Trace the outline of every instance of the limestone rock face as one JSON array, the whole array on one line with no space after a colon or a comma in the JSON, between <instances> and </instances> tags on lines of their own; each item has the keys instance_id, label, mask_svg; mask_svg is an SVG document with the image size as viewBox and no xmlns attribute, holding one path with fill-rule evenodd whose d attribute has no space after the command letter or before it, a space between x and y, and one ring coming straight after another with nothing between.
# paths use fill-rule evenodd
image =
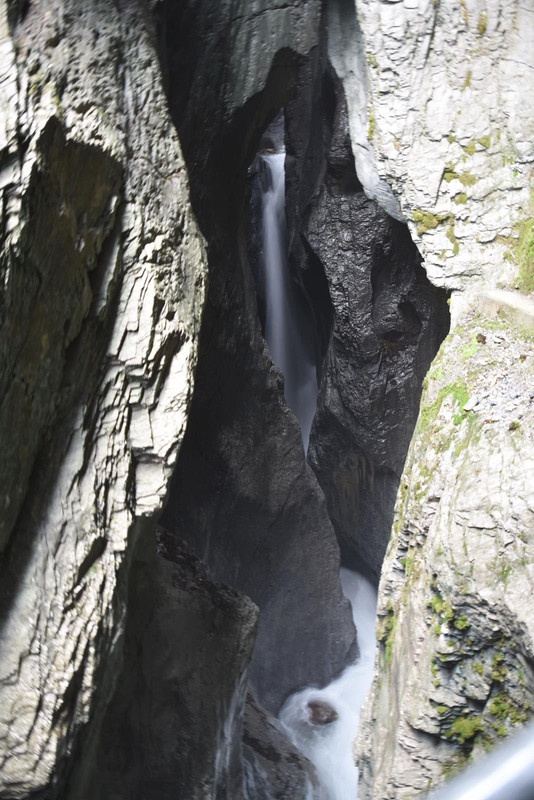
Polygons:
<instances>
[{"instance_id":1,"label":"limestone rock face","mask_svg":"<svg viewBox=\"0 0 534 800\"><path fill-rule=\"evenodd\" d=\"M373 156L379 176L395 193L433 283L451 290L452 331L430 376L397 500L396 520L384 566L379 595L379 654L372 691L363 715L357 754L361 768L360 796L376 799L419 796L526 719L532 705L532 630L523 605L531 590L532 478L531 473L532 419L527 373L533 350L519 328L497 331L475 314L475 292L502 283L532 291L532 284L525 280L525 234L531 223L533 63L531 8L519 3L467 0L449 4L358 0L352 5L358 19L330 41L332 62L347 92L351 142ZM363 139L362 98L367 106L367 130ZM332 8L349 15L348 4L335 2ZM385 207L388 198L376 198Z\"/></svg>"},{"instance_id":2,"label":"limestone rock face","mask_svg":"<svg viewBox=\"0 0 534 800\"><path fill-rule=\"evenodd\" d=\"M509 323L491 320L474 312L447 338L428 376L417 427L399 489L394 526L380 584L377 633L379 644L373 685L363 713L356 756L361 769L361 796L365 798L416 798L464 765L481 750L491 748L532 715L534 699L534 627L530 608L534 577L534 413L532 389L533 340Z\"/></svg>"},{"instance_id":3,"label":"limestone rock face","mask_svg":"<svg viewBox=\"0 0 534 800\"><path fill-rule=\"evenodd\" d=\"M392 187L423 256L428 275L435 284L455 288L466 288L479 280L492 284L515 279L513 264L505 255L517 234L517 222L532 215L529 203L533 159L534 93L532 89L532 69L534 65L534 31L531 5L509 0L461 0L446 3L424 2L382 2L375 0L355 0L364 53L355 86L367 85L368 137L374 150L379 176Z\"/></svg>"},{"instance_id":4,"label":"limestone rock face","mask_svg":"<svg viewBox=\"0 0 534 800\"><path fill-rule=\"evenodd\" d=\"M3 4L0 12L2 91L0 132L2 317L0 372L0 436L5 448L1 466L1 539L0 793L1 797L62 796L72 755L98 726L111 695L121 660L129 564L136 541L153 542L153 517L160 511L183 435L192 385L206 269L203 245L189 205L187 179L176 133L167 112L154 47L154 31L144 3L36 1L29 4Z\"/></svg>"}]
</instances>

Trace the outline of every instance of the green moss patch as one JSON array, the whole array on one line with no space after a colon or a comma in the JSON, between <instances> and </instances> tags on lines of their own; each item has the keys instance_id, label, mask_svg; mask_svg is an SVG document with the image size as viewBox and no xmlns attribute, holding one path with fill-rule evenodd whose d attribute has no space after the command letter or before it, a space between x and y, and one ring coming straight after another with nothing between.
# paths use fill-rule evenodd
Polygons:
<instances>
[{"instance_id":1,"label":"green moss patch","mask_svg":"<svg viewBox=\"0 0 534 800\"><path fill-rule=\"evenodd\" d=\"M412 219L417 225L417 232L420 236L428 231L436 228L441 223L448 219L449 215L445 214L440 215L436 215L431 212L428 212L420 210L414 210L412 214Z\"/></svg>"},{"instance_id":2,"label":"green moss patch","mask_svg":"<svg viewBox=\"0 0 534 800\"><path fill-rule=\"evenodd\" d=\"M368 141L372 141L374 135L375 129L375 120L374 109L372 105L369 106L368 125Z\"/></svg>"},{"instance_id":3,"label":"green moss patch","mask_svg":"<svg viewBox=\"0 0 534 800\"><path fill-rule=\"evenodd\" d=\"M462 91L471 86L472 70L468 70L462 86Z\"/></svg>"},{"instance_id":4,"label":"green moss patch","mask_svg":"<svg viewBox=\"0 0 534 800\"><path fill-rule=\"evenodd\" d=\"M531 215L517 224L516 229L518 233L518 239L512 246L515 258L519 268L519 273L518 284L521 291L528 294L534 291L534 187L531 191L530 202L530 209Z\"/></svg>"},{"instance_id":5,"label":"green moss patch","mask_svg":"<svg viewBox=\"0 0 534 800\"><path fill-rule=\"evenodd\" d=\"M447 396L452 395L454 407L457 409L453 415L453 423L457 425L465 418L467 412L464 412L464 407L469 397L466 385L462 381L458 380L442 388L433 402L421 408L419 422L422 430L424 431L428 428L438 415L443 401Z\"/></svg>"},{"instance_id":6,"label":"green moss patch","mask_svg":"<svg viewBox=\"0 0 534 800\"><path fill-rule=\"evenodd\" d=\"M377 627L377 638L385 647L385 660L388 665L391 663L392 657L392 651L395 639L396 625L396 616L393 609L389 608L387 611L387 615L380 620Z\"/></svg>"},{"instance_id":7,"label":"green moss patch","mask_svg":"<svg viewBox=\"0 0 534 800\"><path fill-rule=\"evenodd\" d=\"M487 14L484 12L480 12L477 21L477 31L480 36L486 35L487 27Z\"/></svg>"},{"instance_id":8,"label":"green moss patch","mask_svg":"<svg viewBox=\"0 0 534 800\"><path fill-rule=\"evenodd\" d=\"M443 173L443 180L450 182L454 180L458 180L465 186L471 186L475 184L477 180L477 177L468 171L458 172L456 171L455 167L447 166ZM471 143L464 148L471 156L470 148L472 144L474 153L474 144L475 143Z\"/></svg>"},{"instance_id":9,"label":"green moss patch","mask_svg":"<svg viewBox=\"0 0 534 800\"><path fill-rule=\"evenodd\" d=\"M457 718L452 724L449 730L451 737L456 738L459 743L462 744L469 740L472 740L477 734L483 730L483 721L481 716L475 715L471 715L469 716Z\"/></svg>"}]
</instances>

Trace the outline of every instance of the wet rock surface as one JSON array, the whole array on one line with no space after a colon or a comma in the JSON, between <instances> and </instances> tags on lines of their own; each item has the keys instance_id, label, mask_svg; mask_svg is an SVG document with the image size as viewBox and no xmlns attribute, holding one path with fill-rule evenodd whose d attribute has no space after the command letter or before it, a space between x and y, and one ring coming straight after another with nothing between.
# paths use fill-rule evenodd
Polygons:
<instances>
[{"instance_id":1,"label":"wet rock surface","mask_svg":"<svg viewBox=\"0 0 534 800\"><path fill-rule=\"evenodd\" d=\"M99 735L85 744L88 751L69 781L68 796L74 798L103 797L163 800L170 797L201 798L208 792L226 800L240 798L243 778L241 760L241 717L245 699L248 666L254 642L258 610L248 598L227 587L210 582L201 563L182 542L160 530L155 548L153 539L147 536L134 551L129 573L128 614L126 624L122 663L114 694L102 721ZM219 724L222 719L230 735L224 735Z\"/></svg>"},{"instance_id":2,"label":"wet rock surface","mask_svg":"<svg viewBox=\"0 0 534 800\"><path fill-rule=\"evenodd\" d=\"M243 745L245 779L244 784L244 800L269 800L273 797L290 798L297 800L306 800L309 796L309 788L317 785L317 779L313 765L290 743L285 733L281 731L279 722L265 711L249 693L247 700L244 722Z\"/></svg>"},{"instance_id":3,"label":"wet rock surface","mask_svg":"<svg viewBox=\"0 0 534 800\"><path fill-rule=\"evenodd\" d=\"M323 490L345 563L367 569L377 581L388 540L398 483L413 430L423 377L449 327L447 295L430 284L406 225L391 218L376 202L367 198L356 175L343 87L325 57L307 67L317 87L313 107L321 122L317 123L307 105L310 91L307 82L299 83L295 99L288 105L288 197L292 267L314 311L320 390L308 457ZM298 178L304 163L307 171Z\"/></svg>"},{"instance_id":4,"label":"wet rock surface","mask_svg":"<svg viewBox=\"0 0 534 800\"><path fill-rule=\"evenodd\" d=\"M323 701L317 700L310 700L307 705L309 710L309 718L311 723L317 725L326 725L330 724L338 719L338 713L331 705Z\"/></svg>"}]
</instances>

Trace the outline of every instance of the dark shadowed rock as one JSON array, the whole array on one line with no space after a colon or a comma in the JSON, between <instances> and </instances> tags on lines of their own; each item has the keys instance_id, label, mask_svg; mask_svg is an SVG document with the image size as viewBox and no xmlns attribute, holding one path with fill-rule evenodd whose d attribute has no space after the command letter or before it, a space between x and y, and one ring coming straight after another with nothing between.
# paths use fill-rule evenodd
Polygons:
<instances>
[{"instance_id":1,"label":"dark shadowed rock","mask_svg":"<svg viewBox=\"0 0 534 800\"><path fill-rule=\"evenodd\" d=\"M75 771L70 781L69 798L113 798L117 800L166 800L172 797L199 799L209 794L225 800L237 800L241 795L242 777L240 745L247 670L254 641L257 610L248 598L227 587L210 583L200 562L183 543L160 532L157 544L152 536L143 537L136 550L130 570L127 622L122 666L111 703L103 718L99 736L88 742L83 768Z\"/></svg>"},{"instance_id":2,"label":"dark shadowed rock","mask_svg":"<svg viewBox=\"0 0 534 800\"><path fill-rule=\"evenodd\" d=\"M271 361L260 328L251 269L247 261L244 230L248 211L247 169L258 150L264 130L292 94L300 66L319 35L320 3L243 6L235 41L248 41L247 51L220 49L219 44L237 9L229 4L190 2L180 5L162 4L162 62L165 66L169 100L188 164L194 210L208 244L210 277L208 302L204 314L195 391L186 435L161 524L187 541L205 563L211 579L233 586L249 595L260 608L257 640L250 669L250 681L259 702L275 713L290 692L310 683L325 684L345 665L355 640L349 605L339 588L339 550L319 485L304 456L298 424L285 403L282 377ZM188 63L189 94L174 50L166 46L170 30L182 38L181 64ZM240 82L234 86L225 83L239 64ZM291 30L292 51L288 51L288 20L294 26ZM189 19L186 40L183 26Z\"/></svg>"},{"instance_id":3,"label":"dark shadowed rock","mask_svg":"<svg viewBox=\"0 0 534 800\"><path fill-rule=\"evenodd\" d=\"M321 382L317 411L310 441L309 460L321 484L345 562L368 570L377 579L389 537L397 488L415 421L423 378L450 324L445 292L430 285L406 225L394 220L363 193L356 175L349 136L347 113L342 86L326 62L307 63L315 87L314 102L310 108L308 83L298 83L296 95L287 108L288 192L291 257L294 273L314 310ZM328 286L318 292L320 273Z\"/></svg>"},{"instance_id":4,"label":"dark shadowed rock","mask_svg":"<svg viewBox=\"0 0 534 800\"><path fill-rule=\"evenodd\" d=\"M283 800L305 800L308 796L307 785L314 785L317 779L313 765L290 743L277 720L260 707L250 693L247 697L244 725L243 744L245 779L245 800L270 800L274 797Z\"/></svg>"}]
</instances>

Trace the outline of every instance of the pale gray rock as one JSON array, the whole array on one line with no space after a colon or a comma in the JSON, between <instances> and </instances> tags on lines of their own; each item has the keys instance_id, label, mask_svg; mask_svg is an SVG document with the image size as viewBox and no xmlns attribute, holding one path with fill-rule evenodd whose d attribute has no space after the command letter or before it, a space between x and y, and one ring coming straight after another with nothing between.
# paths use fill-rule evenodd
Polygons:
<instances>
[{"instance_id":1,"label":"pale gray rock","mask_svg":"<svg viewBox=\"0 0 534 800\"><path fill-rule=\"evenodd\" d=\"M447 338L428 376L417 427L401 481L392 536L384 564L379 594L377 633L378 645L373 685L362 715L356 755L361 771L360 796L366 800L418 797L507 736L531 716L534 702L534 626L531 609L534 574L534 408L531 389L534 349L531 339L511 324L473 313Z\"/></svg>"},{"instance_id":2,"label":"pale gray rock","mask_svg":"<svg viewBox=\"0 0 534 800\"><path fill-rule=\"evenodd\" d=\"M206 267L202 241L189 206L187 178L176 133L167 112L154 45L154 33L143 3L32 2L20 20L2 4L0 57L2 76L0 140L2 192L2 303L0 432L4 448L1 470L2 508L0 728L0 795L4 798L61 790L64 762L79 744L79 736L109 700L122 648L128 563L136 539L151 536L151 522L161 508L184 430L192 386Z\"/></svg>"},{"instance_id":3,"label":"pale gray rock","mask_svg":"<svg viewBox=\"0 0 534 800\"><path fill-rule=\"evenodd\" d=\"M524 285L518 277L521 236L532 218L531 193L533 153L533 10L530 3L461 1L448 3L356 0L357 31L351 52L364 52L352 74L339 72L360 122L350 124L353 146L362 140L361 102L367 99L367 151L373 151L378 174L394 191L420 252L430 281L452 291L451 308L454 329L431 373L397 500L397 516L383 570L379 599L379 654L372 691L362 718L357 755L361 768L360 797L378 799L420 796L484 747L490 747L528 716L532 703L532 630L526 606L531 593L532 475L532 393L530 389L532 346L511 308L505 311L513 327L472 317L484 291ZM470 337L477 330L486 338L479 342ZM435 412L438 428L427 425ZM490 308L485 294L479 308ZM457 388L469 383L466 396ZM457 721L467 713L472 723Z\"/></svg>"},{"instance_id":4,"label":"pale gray rock","mask_svg":"<svg viewBox=\"0 0 534 800\"><path fill-rule=\"evenodd\" d=\"M331 63L337 75L342 81L347 99L350 132L357 175L368 198L375 200L390 216L400 221L405 221L399 201L386 181L379 176L373 147L370 138L371 124L368 120L369 82L367 77L365 43L352 0L331 0L327 5L328 55Z\"/></svg>"},{"instance_id":5,"label":"pale gray rock","mask_svg":"<svg viewBox=\"0 0 534 800\"><path fill-rule=\"evenodd\" d=\"M356 0L355 4L367 62L369 138L375 153L378 175L393 189L424 259L428 275L435 284L455 288L471 288L479 282L493 286L500 281L513 282L516 270L513 261L502 258L517 235L517 222L532 215L530 188L532 177L534 129L534 32L532 3L526 2L462 0L437 4L431 0L392 2L381 0ZM421 220L421 213L432 215Z\"/></svg>"}]
</instances>

